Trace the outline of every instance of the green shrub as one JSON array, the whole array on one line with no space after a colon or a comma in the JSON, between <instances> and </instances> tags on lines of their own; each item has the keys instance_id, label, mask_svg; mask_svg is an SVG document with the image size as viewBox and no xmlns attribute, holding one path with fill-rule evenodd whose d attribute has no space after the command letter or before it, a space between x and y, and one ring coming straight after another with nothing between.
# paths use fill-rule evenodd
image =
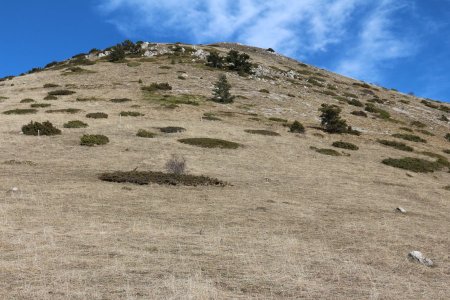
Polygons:
<instances>
[{"instance_id":1,"label":"green shrub","mask_svg":"<svg viewBox=\"0 0 450 300\"><path fill-rule=\"evenodd\" d=\"M133 101L131 99L127 98L114 98L116 99L111 99L110 102L117 103L121 103Z\"/></svg>"},{"instance_id":2,"label":"green shrub","mask_svg":"<svg viewBox=\"0 0 450 300\"><path fill-rule=\"evenodd\" d=\"M280 136L280 134L279 133L267 130L254 130L248 129L244 131L251 134L265 135L270 136Z\"/></svg>"},{"instance_id":3,"label":"green shrub","mask_svg":"<svg viewBox=\"0 0 450 300\"><path fill-rule=\"evenodd\" d=\"M228 82L227 78L225 74L221 74L219 77L218 81L214 84L213 95L213 101L221 103L232 103L235 97L236 96L232 96L230 92L231 86Z\"/></svg>"},{"instance_id":4,"label":"green shrub","mask_svg":"<svg viewBox=\"0 0 450 300\"><path fill-rule=\"evenodd\" d=\"M218 52L214 51L212 51L207 57L207 61L206 65L210 66L214 68L222 68L224 64L224 58L219 55Z\"/></svg>"},{"instance_id":5,"label":"green shrub","mask_svg":"<svg viewBox=\"0 0 450 300\"><path fill-rule=\"evenodd\" d=\"M382 109L375 106L374 104L370 103L366 103L366 105L365 110L369 112L377 114L378 117L382 119L389 119L391 118L390 113Z\"/></svg>"},{"instance_id":6,"label":"green shrub","mask_svg":"<svg viewBox=\"0 0 450 300\"><path fill-rule=\"evenodd\" d=\"M98 101L102 101L102 99L95 97L79 97L75 100L78 102L89 102Z\"/></svg>"},{"instance_id":7,"label":"green shrub","mask_svg":"<svg viewBox=\"0 0 450 300\"><path fill-rule=\"evenodd\" d=\"M362 102L356 99L350 99L352 100L348 100L347 103L351 105L359 107L363 107L364 106Z\"/></svg>"},{"instance_id":8,"label":"green shrub","mask_svg":"<svg viewBox=\"0 0 450 300\"><path fill-rule=\"evenodd\" d=\"M12 109L14 110L9 110L2 113L8 115L15 114L21 115L26 114L34 114L38 111L35 109Z\"/></svg>"},{"instance_id":9,"label":"green shrub","mask_svg":"<svg viewBox=\"0 0 450 300\"><path fill-rule=\"evenodd\" d=\"M22 103L31 103L36 101L30 98L26 98L24 99L23 99L19 102Z\"/></svg>"},{"instance_id":10,"label":"green shrub","mask_svg":"<svg viewBox=\"0 0 450 300\"><path fill-rule=\"evenodd\" d=\"M47 110L46 113L66 113L73 114L77 113L81 111L81 109L69 108L65 109L59 109L51 110Z\"/></svg>"},{"instance_id":11,"label":"green shrub","mask_svg":"<svg viewBox=\"0 0 450 300\"><path fill-rule=\"evenodd\" d=\"M143 116L145 115L139 112L131 111L123 111L118 115L123 116L130 116L134 117Z\"/></svg>"},{"instance_id":12,"label":"green shrub","mask_svg":"<svg viewBox=\"0 0 450 300\"><path fill-rule=\"evenodd\" d=\"M289 126L289 131L293 133L304 133L305 131L305 127L300 122L296 120Z\"/></svg>"},{"instance_id":13,"label":"green shrub","mask_svg":"<svg viewBox=\"0 0 450 300\"><path fill-rule=\"evenodd\" d=\"M156 134L149 131L143 129L139 129L136 135L136 136L146 138L153 138L157 135Z\"/></svg>"},{"instance_id":14,"label":"green shrub","mask_svg":"<svg viewBox=\"0 0 450 300\"><path fill-rule=\"evenodd\" d=\"M411 133L414 132L413 130L407 127L400 127L399 129L404 131L411 132Z\"/></svg>"},{"instance_id":15,"label":"green shrub","mask_svg":"<svg viewBox=\"0 0 450 300\"><path fill-rule=\"evenodd\" d=\"M101 112L97 112L93 113L90 113L86 114L86 117L89 118L97 119L104 118L108 118L108 114Z\"/></svg>"},{"instance_id":16,"label":"green shrub","mask_svg":"<svg viewBox=\"0 0 450 300\"><path fill-rule=\"evenodd\" d=\"M264 93L270 94L268 93L270 93L269 90L265 89L260 89L259 92Z\"/></svg>"},{"instance_id":17,"label":"green shrub","mask_svg":"<svg viewBox=\"0 0 450 300\"><path fill-rule=\"evenodd\" d=\"M174 186L176 185L193 186L225 186L226 183L214 178L203 176L198 176L185 174L181 174L157 172L147 171L149 172L131 171L126 172L120 171L109 173L104 173L99 176L99 179L103 181L121 183L131 183L141 185L147 185L151 183L162 185L170 185Z\"/></svg>"},{"instance_id":18,"label":"green shrub","mask_svg":"<svg viewBox=\"0 0 450 300\"><path fill-rule=\"evenodd\" d=\"M141 63L137 62L131 62L127 63L127 66L130 67L137 67L141 65Z\"/></svg>"},{"instance_id":19,"label":"green shrub","mask_svg":"<svg viewBox=\"0 0 450 300\"><path fill-rule=\"evenodd\" d=\"M124 47L120 44L117 45L111 49L111 52L108 57L108 61L113 62L120 62L124 61L125 57L125 52Z\"/></svg>"},{"instance_id":20,"label":"green shrub","mask_svg":"<svg viewBox=\"0 0 450 300\"><path fill-rule=\"evenodd\" d=\"M103 145L109 143L109 140L107 136L101 135L83 135L80 139L80 145L87 146Z\"/></svg>"},{"instance_id":21,"label":"green shrub","mask_svg":"<svg viewBox=\"0 0 450 300\"><path fill-rule=\"evenodd\" d=\"M447 167L448 168L450 167L450 163L446 157L442 155L435 153L427 151L423 151L419 153L430 157L435 158L438 160L435 162L443 167Z\"/></svg>"},{"instance_id":22,"label":"green shrub","mask_svg":"<svg viewBox=\"0 0 450 300\"><path fill-rule=\"evenodd\" d=\"M185 131L186 129L182 127L169 126L167 127L159 128L160 131L164 133L176 133Z\"/></svg>"},{"instance_id":23,"label":"green shrub","mask_svg":"<svg viewBox=\"0 0 450 300\"><path fill-rule=\"evenodd\" d=\"M409 134L394 134L391 136L402 139L409 141L417 142L426 143L427 141L418 136Z\"/></svg>"},{"instance_id":24,"label":"green shrub","mask_svg":"<svg viewBox=\"0 0 450 300\"><path fill-rule=\"evenodd\" d=\"M240 144L237 143L224 140L211 138L188 138L184 139L179 139L178 141L185 144L201 147L206 148L213 148L232 149L236 149L240 147Z\"/></svg>"},{"instance_id":25,"label":"green shrub","mask_svg":"<svg viewBox=\"0 0 450 300\"><path fill-rule=\"evenodd\" d=\"M270 117L268 120L276 122L285 123L289 122L288 121L288 120L282 118L274 117Z\"/></svg>"},{"instance_id":26,"label":"green shrub","mask_svg":"<svg viewBox=\"0 0 450 300\"><path fill-rule=\"evenodd\" d=\"M46 84L44 84L43 87L46 88L52 88L59 87L59 86L58 84L48 83Z\"/></svg>"},{"instance_id":27,"label":"green shrub","mask_svg":"<svg viewBox=\"0 0 450 300\"><path fill-rule=\"evenodd\" d=\"M63 125L64 128L85 128L89 125L79 120L73 120L68 122Z\"/></svg>"},{"instance_id":28,"label":"green shrub","mask_svg":"<svg viewBox=\"0 0 450 300\"><path fill-rule=\"evenodd\" d=\"M352 111L351 114L356 116L367 117L368 117L367 113L366 113L363 111Z\"/></svg>"},{"instance_id":29,"label":"green shrub","mask_svg":"<svg viewBox=\"0 0 450 300\"><path fill-rule=\"evenodd\" d=\"M144 86L140 88L144 91L152 92L160 90L164 91L171 90L172 90L172 86L168 83L153 83L149 86Z\"/></svg>"},{"instance_id":30,"label":"green shrub","mask_svg":"<svg viewBox=\"0 0 450 300\"><path fill-rule=\"evenodd\" d=\"M444 187L445 190L450 191L450 185L448 185Z\"/></svg>"},{"instance_id":31,"label":"green shrub","mask_svg":"<svg viewBox=\"0 0 450 300\"><path fill-rule=\"evenodd\" d=\"M252 66L250 62L249 63L250 56L244 53L238 53L240 52L234 50L230 50L225 58L225 61L229 70L237 71L239 75L250 74L251 74L251 68Z\"/></svg>"},{"instance_id":32,"label":"green shrub","mask_svg":"<svg viewBox=\"0 0 450 300\"><path fill-rule=\"evenodd\" d=\"M310 148L321 154L333 156L341 156L341 154L335 150L331 149L323 148L318 148L312 147Z\"/></svg>"},{"instance_id":33,"label":"green shrub","mask_svg":"<svg viewBox=\"0 0 450 300\"><path fill-rule=\"evenodd\" d=\"M432 162L430 161L417 158L409 157L398 159L389 158L382 161L382 163L390 166L411 171L415 172L424 173L432 172L440 170L442 166L436 162Z\"/></svg>"},{"instance_id":34,"label":"green shrub","mask_svg":"<svg viewBox=\"0 0 450 300\"><path fill-rule=\"evenodd\" d=\"M50 105L52 104L44 103L34 103L30 105L33 108L44 108L52 106Z\"/></svg>"},{"instance_id":35,"label":"green shrub","mask_svg":"<svg viewBox=\"0 0 450 300\"><path fill-rule=\"evenodd\" d=\"M354 151L359 150L359 147L351 143L347 142L339 141L335 141L337 142L333 142L332 145L333 147L345 149L352 150Z\"/></svg>"},{"instance_id":36,"label":"green shrub","mask_svg":"<svg viewBox=\"0 0 450 300\"><path fill-rule=\"evenodd\" d=\"M46 95L48 96L44 97L44 100L57 100L58 98L56 96L52 95Z\"/></svg>"},{"instance_id":37,"label":"green shrub","mask_svg":"<svg viewBox=\"0 0 450 300\"><path fill-rule=\"evenodd\" d=\"M436 135L431 132L423 129L418 129L417 131L423 134L430 136L434 136Z\"/></svg>"},{"instance_id":38,"label":"green shrub","mask_svg":"<svg viewBox=\"0 0 450 300\"><path fill-rule=\"evenodd\" d=\"M448 122L450 121L445 115L440 115L442 116L438 119L441 121Z\"/></svg>"},{"instance_id":39,"label":"green shrub","mask_svg":"<svg viewBox=\"0 0 450 300\"><path fill-rule=\"evenodd\" d=\"M403 143L395 141L383 140L376 140L381 144L382 144L386 146L392 147L396 149L404 151L411 152L414 150L413 148Z\"/></svg>"},{"instance_id":40,"label":"green shrub","mask_svg":"<svg viewBox=\"0 0 450 300\"><path fill-rule=\"evenodd\" d=\"M443 137L448 141L450 141L450 133L448 133Z\"/></svg>"},{"instance_id":41,"label":"green shrub","mask_svg":"<svg viewBox=\"0 0 450 300\"><path fill-rule=\"evenodd\" d=\"M35 135L33 136L44 135L49 136L53 135L57 135L61 134L61 130L60 130L53 126L53 124L48 121L42 123L36 122L31 121L29 124L22 126L22 130L23 134L28 135Z\"/></svg>"},{"instance_id":42,"label":"green shrub","mask_svg":"<svg viewBox=\"0 0 450 300\"><path fill-rule=\"evenodd\" d=\"M319 110L321 113L320 117L321 119L321 124L326 132L331 133L345 133L349 131L349 127L345 120L341 119L340 114L342 109L337 106L333 105L322 104Z\"/></svg>"},{"instance_id":43,"label":"green shrub","mask_svg":"<svg viewBox=\"0 0 450 300\"><path fill-rule=\"evenodd\" d=\"M413 126L415 126L419 128L425 128L426 126L427 125L419 121L412 121L410 124Z\"/></svg>"},{"instance_id":44,"label":"green shrub","mask_svg":"<svg viewBox=\"0 0 450 300\"><path fill-rule=\"evenodd\" d=\"M344 92L343 95L344 97L357 98L358 98L358 96L352 93Z\"/></svg>"},{"instance_id":45,"label":"green shrub","mask_svg":"<svg viewBox=\"0 0 450 300\"><path fill-rule=\"evenodd\" d=\"M67 90L57 90L53 91L50 91L49 90L48 95L53 96L67 95L71 95L76 93L75 91Z\"/></svg>"}]
</instances>

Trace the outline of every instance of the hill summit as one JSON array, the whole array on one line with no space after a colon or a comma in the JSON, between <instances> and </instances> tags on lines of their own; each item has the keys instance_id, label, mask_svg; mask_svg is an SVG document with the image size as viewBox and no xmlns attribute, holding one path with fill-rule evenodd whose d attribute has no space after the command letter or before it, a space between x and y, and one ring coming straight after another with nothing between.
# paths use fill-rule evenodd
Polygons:
<instances>
[{"instance_id":1,"label":"hill summit","mask_svg":"<svg viewBox=\"0 0 450 300\"><path fill-rule=\"evenodd\" d=\"M232 298L297 299L335 298L339 299L384 298L406 299L429 298L444 299L449 293L450 162L450 105L348 78L283 56L274 51L232 43L204 45L170 44L127 41L104 50L95 49L23 74L0 79L0 172L2 238L0 242L2 298L121 298L227 299Z\"/></svg>"}]
</instances>

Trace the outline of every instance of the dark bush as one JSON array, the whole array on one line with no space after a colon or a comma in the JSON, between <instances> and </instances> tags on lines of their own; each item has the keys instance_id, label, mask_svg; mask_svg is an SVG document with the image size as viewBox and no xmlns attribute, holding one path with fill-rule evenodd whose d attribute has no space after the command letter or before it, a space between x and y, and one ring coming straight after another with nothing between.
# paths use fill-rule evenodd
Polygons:
<instances>
[{"instance_id":1,"label":"dark bush","mask_svg":"<svg viewBox=\"0 0 450 300\"><path fill-rule=\"evenodd\" d=\"M402 139L409 141L417 142L426 143L427 141L418 136L409 134L394 134L391 136Z\"/></svg>"},{"instance_id":2,"label":"dark bush","mask_svg":"<svg viewBox=\"0 0 450 300\"><path fill-rule=\"evenodd\" d=\"M53 96L67 95L71 95L76 93L75 91L65 90L54 90L56 91L52 91L48 92L48 95Z\"/></svg>"},{"instance_id":3,"label":"dark bush","mask_svg":"<svg viewBox=\"0 0 450 300\"><path fill-rule=\"evenodd\" d=\"M120 116L130 116L134 117L143 116L145 115L139 112L131 111L122 111L121 113L120 111Z\"/></svg>"},{"instance_id":4,"label":"dark bush","mask_svg":"<svg viewBox=\"0 0 450 300\"><path fill-rule=\"evenodd\" d=\"M312 149L321 154L333 156L341 156L341 154L335 150L331 149L323 148L319 148L311 147Z\"/></svg>"},{"instance_id":5,"label":"dark bush","mask_svg":"<svg viewBox=\"0 0 450 300\"><path fill-rule=\"evenodd\" d=\"M159 90L172 90L172 85L171 87L169 83L153 83L149 86L145 86L141 87L142 90L152 92Z\"/></svg>"},{"instance_id":6,"label":"dark bush","mask_svg":"<svg viewBox=\"0 0 450 300\"><path fill-rule=\"evenodd\" d=\"M9 110L2 113L8 115L15 114L21 115L26 114L34 114L38 111L35 109L12 109L14 110Z\"/></svg>"},{"instance_id":7,"label":"dark bush","mask_svg":"<svg viewBox=\"0 0 450 300\"><path fill-rule=\"evenodd\" d=\"M224 58L219 55L216 51L212 51L207 57L207 65L212 67L215 68L222 68L224 64Z\"/></svg>"},{"instance_id":8,"label":"dark bush","mask_svg":"<svg viewBox=\"0 0 450 300\"><path fill-rule=\"evenodd\" d=\"M244 53L238 53L240 52L234 50L230 50L225 58L225 62L226 62L229 69L237 72L242 75L245 74L250 74L251 72L251 68L252 66L250 62L249 63L250 56Z\"/></svg>"},{"instance_id":9,"label":"dark bush","mask_svg":"<svg viewBox=\"0 0 450 300\"><path fill-rule=\"evenodd\" d=\"M425 128L426 126L427 125L419 121L412 121L410 124L413 126L415 126L419 128Z\"/></svg>"},{"instance_id":10,"label":"dark bush","mask_svg":"<svg viewBox=\"0 0 450 300\"><path fill-rule=\"evenodd\" d=\"M153 138L157 135L154 133L143 129L139 129L136 135L136 136L146 138Z\"/></svg>"},{"instance_id":11,"label":"dark bush","mask_svg":"<svg viewBox=\"0 0 450 300\"><path fill-rule=\"evenodd\" d=\"M321 120L321 124L324 128L326 132L331 133L345 133L349 131L349 127L345 120L341 119L340 114L341 110L338 106L332 105L322 104L319 110L322 114L320 116Z\"/></svg>"},{"instance_id":12,"label":"dark bush","mask_svg":"<svg viewBox=\"0 0 450 300\"><path fill-rule=\"evenodd\" d=\"M359 107L363 107L364 106L362 102L356 99L350 99L352 100L348 100L347 103L351 105Z\"/></svg>"},{"instance_id":13,"label":"dark bush","mask_svg":"<svg viewBox=\"0 0 450 300\"><path fill-rule=\"evenodd\" d=\"M85 117L90 118L98 119L103 118L108 118L108 114L101 112L97 112L93 113L89 113L85 115L87 116Z\"/></svg>"},{"instance_id":14,"label":"dark bush","mask_svg":"<svg viewBox=\"0 0 450 300\"><path fill-rule=\"evenodd\" d=\"M237 143L224 140L211 138L188 138L184 139L179 139L178 141L185 144L201 147L206 148L214 148L231 149L235 149L239 148L240 144Z\"/></svg>"},{"instance_id":15,"label":"dark bush","mask_svg":"<svg viewBox=\"0 0 450 300\"><path fill-rule=\"evenodd\" d=\"M213 91L213 101L221 103L232 103L235 97L236 96L232 96L230 92L231 86L228 82L227 78L225 74L221 74L219 77L218 81L215 83Z\"/></svg>"},{"instance_id":16,"label":"dark bush","mask_svg":"<svg viewBox=\"0 0 450 300\"><path fill-rule=\"evenodd\" d=\"M48 96L44 97L44 100L57 100L58 98L56 96L52 95L46 95Z\"/></svg>"},{"instance_id":17,"label":"dark bush","mask_svg":"<svg viewBox=\"0 0 450 300\"><path fill-rule=\"evenodd\" d=\"M124 60L125 58L125 51L123 46L119 44L117 45L111 49L111 53L109 54L108 59L111 62L120 62Z\"/></svg>"},{"instance_id":18,"label":"dark bush","mask_svg":"<svg viewBox=\"0 0 450 300\"><path fill-rule=\"evenodd\" d=\"M444 137L446 140L450 142L450 133L447 133Z\"/></svg>"},{"instance_id":19,"label":"dark bush","mask_svg":"<svg viewBox=\"0 0 450 300\"><path fill-rule=\"evenodd\" d=\"M269 120L271 121L283 123L287 123L289 121L286 119L275 117L270 117Z\"/></svg>"},{"instance_id":20,"label":"dark bush","mask_svg":"<svg viewBox=\"0 0 450 300\"><path fill-rule=\"evenodd\" d=\"M270 136L280 136L280 134L279 133L267 130L254 130L248 129L244 131L251 134L265 135Z\"/></svg>"},{"instance_id":21,"label":"dark bush","mask_svg":"<svg viewBox=\"0 0 450 300\"><path fill-rule=\"evenodd\" d=\"M85 128L89 125L79 120L73 120L68 122L63 125L64 128Z\"/></svg>"},{"instance_id":22,"label":"dark bush","mask_svg":"<svg viewBox=\"0 0 450 300\"><path fill-rule=\"evenodd\" d=\"M438 119L445 122L449 122L450 120L444 115L440 115L442 116Z\"/></svg>"},{"instance_id":23,"label":"dark bush","mask_svg":"<svg viewBox=\"0 0 450 300\"><path fill-rule=\"evenodd\" d=\"M160 131L164 133L176 133L185 131L186 129L182 127L178 127L171 126L167 127L159 128Z\"/></svg>"},{"instance_id":24,"label":"dark bush","mask_svg":"<svg viewBox=\"0 0 450 300\"><path fill-rule=\"evenodd\" d=\"M53 126L53 124L48 121L42 123L36 122L31 121L29 124L23 126L22 129L23 134L28 135L35 135L33 136L44 135L49 136L53 135L57 135L61 134L61 130L60 130Z\"/></svg>"},{"instance_id":25,"label":"dark bush","mask_svg":"<svg viewBox=\"0 0 450 300\"><path fill-rule=\"evenodd\" d=\"M31 103L36 101L30 98L26 98L24 99L23 99L19 102L22 103Z\"/></svg>"},{"instance_id":26,"label":"dark bush","mask_svg":"<svg viewBox=\"0 0 450 300\"><path fill-rule=\"evenodd\" d=\"M80 139L80 145L87 146L103 145L109 143L109 138L103 135L83 135Z\"/></svg>"},{"instance_id":27,"label":"dark bush","mask_svg":"<svg viewBox=\"0 0 450 300\"><path fill-rule=\"evenodd\" d=\"M337 142L333 142L332 145L333 147L345 149L352 150L354 151L359 150L359 147L351 143L347 142L339 141L335 141Z\"/></svg>"},{"instance_id":28,"label":"dark bush","mask_svg":"<svg viewBox=\"0 0 450 300\"><path fill-rule=\"evenodd\" d=\"M264 93L270 94L268 93L270 93L269 90L265 89L260 89L259 92Z\"/></svg>"},{"instance_id":29,"label":"dark bush","mask_svg":"<svg viewBox=\"0 0 450 300\"><path fill-rule=\"evenodd\" d=\"M440 170L442 166L436 162L432 162L430 161L417 158L409 157L398 159L389 158L382 161L382 163L390 166L407 170L415 172L425 173L432 172Z\"/></svg>"},{"instance_id":30,"label":"dark bush","mask_svg":"<svg viewBox=\"0 0 450 300\"><path fill-rule=\"evenodd\" d=\"M52 106L50 105L52 104L44 103L34 103L30 105L33 108L44 108Z\"/></svg>"},{"instance_id":31,"label":"dark bush","mask_svg":"<svg viewBox=\"0 0 450 300\"><path fill-rule=\"evenodd\" d=\"M404 151L411 152L414 150L413 148L403 143L395 141L383 140L376 140L381 144L382 144L386 146L392 147L396 149Z\"/></svg>"},{"instance_id":32,"label":"dark bush","mask_svg":"<svg viewBox=\"0 0 450 300\"><path fill-rule=\"evenodd\" d=\"M121 103L133 101L131 99L127 98L116 98L114 99L109 100L114 103Z\"/></svg>"},{"instance_id":33,"label":"dark bush","mask_svg":"<svg viewBox=\"0 0 450 300\"><path fill-rule=\"evenodd\" d=\"M150 172L152 171L144 172L134 171L126 172L119 171L115 172L109 173L104 173L100 175L99 179L103 181L111 182L124 183L130 183L142 185L146 185L152 183L163 185L174 185L197 186L225 186L226 183L214 178L203 176L198 176L183 174L169 174L161 172Z\"/></svg>"},{"instance_id":34,"label":"dark bush","mask_svg":"<svg viewBox=\"0 0 450 300\"><path fill-rule=\"evenodd\" d=\"M399 129L404 131L411 132L411 133L414 132L413 130L407 127L400 127Z\"/></svg>"},{"instance_id":35,"label":"dark bush","mask_svg":"<svg viewBox=\"0 0 450 300\"><path fill-rule=\"evenodd\" d=\"M46 113L65 113L74 114L81 111L81 109L69 108L65 109L59 109L51 110L47 110Z\"/></svg>"},{"instance_id":36,"label":"dark bush","mask_svg":"<svg viewBox=\"0 0 450 300\"><path fill-rule=\"evenodd\" d=\"M45 83L43 87L46 88L52 88L59 87L59 85L58 84L48 83L46 85Z\"/></svg>"},{"instance_id":37,"label":"dark bush","mask_svg":"<svg viewBox=\"0 0 450 300\"><path fill-rule=\"evenodd\" d=\"M366 113L363 111L352 111L351 114L357 116L366 117L368 116L367 113Z\"/></svg>"},{"instance_id":38,"label":"dark bush","mask_svg":"<svg viewBox=\"0 0 450 300\"><path fill-rule=\"evenodd\" d=\"M423 129L418 129L417 131L423 134L430 136L434 136L436 135L431 132Z\"/></svg>"},{"instance_id":39,"label":"dark bush","mask_svg":"<svg viewBox=\"0 0 450 300\"><path fill-rule=\"evenodd\" d=\"M304 133L305 131L305 127L300 122L296 120L289 126L289 131L293 133Z\"/></svg>"}]
</instances>

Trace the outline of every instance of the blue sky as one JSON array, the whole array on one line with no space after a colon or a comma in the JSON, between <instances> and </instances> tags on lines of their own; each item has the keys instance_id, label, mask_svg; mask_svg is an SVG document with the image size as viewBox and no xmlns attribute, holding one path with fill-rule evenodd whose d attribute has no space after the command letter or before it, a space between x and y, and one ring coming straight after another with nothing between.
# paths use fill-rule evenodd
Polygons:
<instances>
[{"instance_id":1,"label":"blue sky","mask_svg":"<svg viewBox=\"0 0 450 300\"><path fill-rule=\"evenodd\" d=\"M25 0L5 1L1 4L0 21L2 45L0 49L0 77L22 73L34 67L41 66L55 60L62 60L94 48L105 48L127 39L163 42L210 43L220 41L239 42L266 48L271 47L284 54L314 65L358 79L437 100L450 101L450 0L283 0L217 0L213 1L199 0L45 0L38 1Z\"/></svg>"}]
</instances>

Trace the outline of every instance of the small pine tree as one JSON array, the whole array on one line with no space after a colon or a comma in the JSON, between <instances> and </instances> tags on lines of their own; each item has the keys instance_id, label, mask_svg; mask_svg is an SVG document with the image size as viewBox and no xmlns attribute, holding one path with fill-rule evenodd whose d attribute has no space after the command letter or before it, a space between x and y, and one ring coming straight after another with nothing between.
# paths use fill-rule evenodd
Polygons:
<instances>
[{"instance_id":1,"label":"small pine tree","mask_svg":"<svg viewBox=\"0 0 450 300\"><path fill-rule=\"evenodd\" d=\"M250 56L244 53L239 53L238 51L234 50L230 50L227 55L228 56L224 59L227 63L230 70L236 71L241 75L247 74L251 74L251 72L252 64L249 62Z\"/></svg>"},{"instance_id":2,"label":"small pine tree","mask_svg":"<svg viewBox=\"0 0 450 300\"><path fill-rule=\"evenodd\" d=\"M344 133L348 132L349 128L345 120L340 117L341 108L335 105L322 104L321 108L318 109L322 113L320 116L321 120L321 124L327 132L332 133Z\"/></svg>"},{"instance_id":3,"label":"small pine tree","mask_svg":"<svg viewBox=\"0 0 450 300\"><path fill-rule=\"evenodd\" d=\"M217 102L224 103L232 103L235 97L236 96L232 96L230 92L231 86L229 83L225 74L221 74L218 80L215 84L213 91L213 100Z\"/></svg>"},{"instance_id":4,"label":"small pine tree","mask_svg":"<svg viewBox=\"0 0 450 300\"><path fill-rule=\"evenodd\" d=\"M113 48L112 48L111 52L109 56L109 61L111 62L115 62L122 61L125 57L125 51L122 45L119 44Z\"/></svg>"},{"instance_id":5,"label":"small pine tree","mask_svg":"<svg viewBox=\"0 0 450 300\"><path fill-rule=\"evenodd\" d=\"M304 129L303 123L302 125L299 121L295 121L290 125L289 130L290 128L290 132L297 133L304 133L305 131L305 127Z\"/></svg>"},{"instance_id":6,"label":"small pine tree","mask_svg":"<svg viewBox=\"0 0 450 300\"><path fill-rule=\"evenodd\" d=\"M208 65L215 68L222 68L223 66L223 57L222 57L216 52L211 52L207 57L207 65Z\"/></svg>"}]
</instances>

